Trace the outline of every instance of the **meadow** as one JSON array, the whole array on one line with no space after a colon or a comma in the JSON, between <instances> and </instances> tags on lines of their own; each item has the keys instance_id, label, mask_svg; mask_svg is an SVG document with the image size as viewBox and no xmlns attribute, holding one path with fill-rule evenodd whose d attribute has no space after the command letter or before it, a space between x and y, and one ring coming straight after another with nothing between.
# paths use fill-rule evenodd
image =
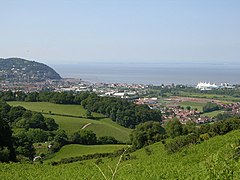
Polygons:
<instances>
[{"instance_id":1,"label":"meadow","mask_svg":"<svg viewBox=\"0 0 240 180\"><path fill-rule=\"evenodd\" d=\"M240 179L240 164L238 159L232 160L233 152L239 144L240 130L237 131L233 131L223 136L217 136L197 145L191 145L174 154L168 154L165 150L163 144L159 142L141 149L128 155L124 155L117 169L114 180L115 179L123 180L128 179L176 179L182 180L189 179ZM0 179L62 179L112 179L112 174L111 169L114 171L119 160L119 156L115 158L103 158L100 164L96 165L96 159L55 166L52 166L48 164L22 164L18 163L0 164Z\"/></svg>"},{"instance_id":2,"label":"meadow","mask_svg":"<svg viewBox=\"0 0 240 180\"><path fill-rule=\"evenodd\" d=\"M8 104L12 106L22 106L26 108L27 109L38 112L50 114L60 114L72 116L77 116L86 117L86 110L80 105L61 104L57 104L46 102L32 102L14 101L9 101ZM104 117L104 116L98 113L93 113L93 116L96 117Z\"/></svg>"},{"instance_id":3,"label":"meadow","mask_svg":"<svg viewBox=\"0 0 240 180\"><path fill-rule=\"evenodd\" d=\"M47 159L46 162L55 161L59 161L64 158L76 157L84 155L92 154L97 153L110 153L123 148L127 146L125 145L87 145L73 144L69 144L71 145L66 145L59 150L61 151L59 151L52 156L50 157L52 158ZM45 161L44 162L45 164Z\"/></svg>"},{"instance_id":4,"label":"meadow","mask_svg":"<svg viewBox=\"0 0 240 180\"><path fill-rule=\"evenodd\" d=\"M201 114L201 116L215 117L216 116L219 114L222 114L226 111L221 110L217 110L215 111Z\"/></svg>"},{"instance_id":5,"label":"meadow","mask_svg":"<svg viewBox=\"0 0 240 180\"><path fill-rule=\"evenodd\" d=\"M181 106L185 108L188 106L192 107L191 108L191 109L195 109L195 107L198 111L202 112L203 110L203 106L207 103L199 102L185 101L183 102L181 102L180 105Z\"/></svg>"},{"instance_id":6,"label":"meadow","mask_svg":"<svg viewBox=\"0 0 240 180\"><path fill-rule=\"evenodd\" d=\"M202 93L195 93L183 92L183 91L178 95L181 96L186 97L201 98L213 99L222 101L224 103L239 102L240 100L240 98L239 97L235 97L227 95L210 94Z\"/></svg>"},{"instance_id":7,"label":"meadow","mask_svg":"<svg viewBox=\"0 0 240 180\"><path fill-rule=\"evenodd\" d=\"M129 141L129 134L131 133L131 129L129 129L119 125L111 120L110 118L106 118L101 114L97 113L93 113L93 117L95 117L100 118L96 120L94 119L90 119L86 118L86 110L80 105L66 105L56 104L45 102L25 102L13 101L7 103L11 105L12 106L21 106L25 107L25 108L33 111L47 113L44 116L53 118L59 126L59 128L64 130L69 134L77 131L84 127L86 124L90 124L84 129L88 130L92 130L97 136L97 137L106 136L112 136L116 138L118 140L122 142L126 142ZM72 116L74 117L63 116L61 115L67 115ZM58 114L60 115L51 115L54 113ZM81 116L82 118L77 117L77 116ZM50 111L51 113L48 112Z\"/></svg>"}]
</instances>

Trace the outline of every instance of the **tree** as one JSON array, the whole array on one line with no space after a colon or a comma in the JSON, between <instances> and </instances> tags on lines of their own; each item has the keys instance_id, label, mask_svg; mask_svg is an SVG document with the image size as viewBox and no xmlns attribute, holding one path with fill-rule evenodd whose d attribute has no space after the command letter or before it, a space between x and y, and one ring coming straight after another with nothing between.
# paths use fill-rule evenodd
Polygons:
<instances>
[{"instance_id":1,"label":"tree","mask_svg":"<svg viewBox=\"0 0 240 180\"><path fill-rule=\"evenodd\" d=\"M89 145L92 144L97 144L97 139L96 135L93 131L85 130L81 130L77 132L76 132L71 135L71 139L72 143L81 144Z\"/></svg>"},{"instance_id":2,"label":"tree","mask_svg":"<svg viewBox=\"0 0 240 180\"><path fill-rule=\"evenodd\" d=\"M86 117L90 119L91 118L93 118L92 112L88 109L86 111Z\"/></svg>"},{"instance_id":3,"label":"tree","mask_svg":"<svg viewBox=\"0 0 240 180\"><path fill-rule=\"evenodd\" d=\"M44 121L44 116L40 113L34 113L30 120L29 125L30 128L38 128L46 130L46 125Z\"/></svg>"},{"instance_id":4,"label":"tree","mask_svg":"<svg viewBox=\"0 0 240 180\"><path fill-rule=\"evenodd\" d=\"M7 122L3 120L0 117L0 162L2 162L15 161L16 157L14 148L13 147L12 132Z\"/></svg>"},{"instance_id":5,"label":"tree","mask_svg":"<svg viewBox=\"0 0 240 180\"><path fill-rule=\"evenodd\" d=\"M148 122L142 123L136 126L136 127L133 131L130 136L132 144L134 148L139 149L143 147L144 145L148 145L155 142L159 141L165 138L165 131L164 129L159 122L149 121Z\"/></svg>"},{"instance_id":6,"label":"tree","mask_svg":"<svg viewBox=\"0 0 240 180\"><path fill-rule=\"evenodd\" d=\"M53 131L58 129L59 126L58 125L53 118L45 118L45 120L44 120L46 125L46 129L49 131Z\"/></svg>"},{"instance_id":7,"label":"tree","mask_svg":"<svg viewBox=\"0 0 240 180\"><path fill-rule=\"evenodd\" d=\"M208 103L204 106L203 107L203 111L204 113L211 112L217 110L221 109L220 108L219 105L215 104L217 103L207 102Z\"/></svg>"},{"instance_id":8,"label":"tree","mask_svg":"<svg viewBox=\"0 0 240 180\"><path fill-rule=\"evenodd\" d=\"M59 130L58 129L54 138L54 141L60 143L61 145L65 145L67 143L68 139L65 131L60 129Z\"/></svg>"},{"instance_id":9,"label":"tree","mask_svg":"<svg viewBox=\"0 0 240 180\"><path fill-rule=\"evenodd\" d=\"M29 158L31 160L32 160L35 154L35 150L33 144L33 143L29 138L26 131L23 131L19 133L14 135L14 146L16 150L16 155L22 155Z\"/></svg>"},{"instance_id":10,"label":"tree","mask_svg":"<svg viewBox=\"0 0 240 180\"><path fill-rule=\"evenodd\" d=\"M40 142L44 142L48 140L48 132L41 129L35 128L37 129L32 129L30 128L26 133L27 136L30 141L36 143Z\"/></svg>"},{"instance_id":11,"label":"tree","mask_svg":"<svg viewBox=\"0 0 240 180\"><path fill-rule=\"evenodd\" d=\"M81 144L85 144L88 145L93 144L97 144L97 139L96 135L93 131L85 130L80 130L79 132L81 139Z\"/></svg>"},{"instance_id":12,"label":"tree","mask_svg":"<svg viewBox=\"0 0 240 180\"><path fill-rule=\"evenodd\" d=\"M7 121L5 122L9 122L9 118L8 114L11 108L10 104L9 106L5 101L0 101L0 117L1 119Z\"/></svg>"},{"instance_id":13,"label":"tree","mask_svg":"<svg viewBox=\"0 0 240 180\"><path fill-rule=\"evenodd\" d=\"M22 117L26 110L25 108L20 106L15 106L17 107L12 107L8 114L9 116L9 121L12 122L13 122L19 118Z\"/></svg>"},{"instance_id":14,"label":"tree","mask_svg":"<svg viewBox=\"0 0 240 180\"><path fill-rule=\"evenodd\" d=\"M174 118L175 119L170 120L166 123L166 127L165 127L167 135L172 138L182 135L183 128L182 125L178 119Z\"/></svg>"},{"instance_id":15,"label":"tree","mask_svg":"<svg viewBox=\"0 0 240 180\"><path fill-rule=\"evenodd\" d=\"M187 105L186 110L190 111L192 109L190 108L192 107L188 106Z\"/></svg>"},{"instance_id":16,"label":"tree","mask_svg":"<svg viewBox=\"0 0 240 180\"><path fill-rule=\"evenodd\" d=\"M193 133L197 131L196 124L195 122L191 121L187 121L187 123L186 124L182 126L182 134L187 135L188 134Z\"/></svg>"},{"instance_id":17,"label":"tree","mask_svg":"<svg viewBox=\"0 0 240 180\"><path fill-rule=\"evenodd\" d=\"M114 137L110 136L101 136L103 137L99 137L98 142L100 144L117 144L118 142Z\"/></svg>"}]
</instances>

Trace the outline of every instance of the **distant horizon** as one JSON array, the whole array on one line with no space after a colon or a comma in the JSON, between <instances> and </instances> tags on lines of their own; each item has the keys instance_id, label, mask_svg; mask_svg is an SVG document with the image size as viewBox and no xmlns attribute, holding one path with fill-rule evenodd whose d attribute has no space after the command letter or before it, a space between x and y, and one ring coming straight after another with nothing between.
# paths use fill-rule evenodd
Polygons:
<instances>
[{"instance_id":1,"label":"distant horizon","mask_svg":"<svg viewBox=\"0 0 240 180\"><path fill-rule=\"evenodd\" d=\"M170 83L189 85L195 85L199 82L225 83L236 84L240 84L239 78L240 76L240 64L209 64L183 63L179 64L175 63L112 63L81 63L79 64L60 64L50 65L64 78L80 78L85 81L93 82L110 83L116 83L139 84L152 84L156 85L163 84L172 84Z\"/></svg>"},{"instance_id":2,"label":"distant horizon","mask_svg":"<svg viewBox=\"0 0 240 180\"><path fill-rule=\"evenodd\" d=\"M235 63L240 61L240 23L239 19L240 15L240 0L204 0L198 1L190 0L173 1L165 0L123 0L119 1L107 0L92 0L88 1L82 0L73 0L69 1L63 0L39 1L23 0L25 1L12 0L10 1L1 1L0 21L3 28L0 29L1 38L0 47L1 57L22 57L25 59L34 60L48 64L67 63L75 64L88 62L113 63L117 62L134 63L178 63L182 61L186 63L198 62L209 63Z\"/></svg>"}]
</instances>

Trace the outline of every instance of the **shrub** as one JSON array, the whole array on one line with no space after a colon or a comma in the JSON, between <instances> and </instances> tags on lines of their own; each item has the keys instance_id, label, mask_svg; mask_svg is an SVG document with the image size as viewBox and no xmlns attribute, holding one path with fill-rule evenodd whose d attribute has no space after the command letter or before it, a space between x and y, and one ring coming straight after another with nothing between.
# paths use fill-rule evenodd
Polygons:
<instances>
[{"instance_id":1,"label":"shrub","mask_svg":"<svg viewBox=\"0 0 240 180\"><path fill-rule=\"evenodd\" d=\"M198 136L195 134L188 134L190 135L180 136L179 136L173 139L170 139L165 145L165 149L170 153L174 153L178 151L182 148L191 144L196 144L198 141Z\"/></svg>"}]
</instances>

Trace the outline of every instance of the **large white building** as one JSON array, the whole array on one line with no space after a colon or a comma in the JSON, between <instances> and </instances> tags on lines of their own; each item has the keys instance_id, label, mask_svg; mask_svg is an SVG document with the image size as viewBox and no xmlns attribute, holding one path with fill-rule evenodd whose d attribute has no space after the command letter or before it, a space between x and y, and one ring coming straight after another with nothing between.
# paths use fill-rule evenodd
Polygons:
<instances>
[{"instance_id":1,"label":"large white building","mask_svg":"<svg viewBox=\"0 0 240 180\"><path fill-rule=\"evenodd\" d=\"M201 90L210 90L215 89L220 87L218 86L217 85L213 83L214 84L203 82L201 82L197 84L196 88L197 88Z\"/></svg>"}]
</instances>

